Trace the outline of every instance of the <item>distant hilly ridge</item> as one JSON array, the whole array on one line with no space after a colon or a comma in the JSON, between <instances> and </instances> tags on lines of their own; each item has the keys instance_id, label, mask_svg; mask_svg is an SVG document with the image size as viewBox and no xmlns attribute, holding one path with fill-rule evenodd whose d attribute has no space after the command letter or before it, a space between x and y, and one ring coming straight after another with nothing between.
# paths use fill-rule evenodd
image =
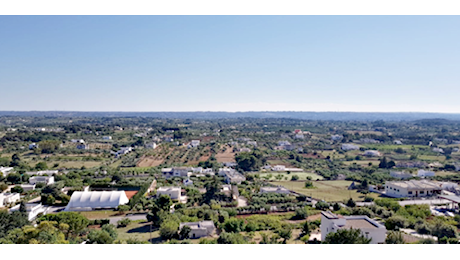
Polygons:
<instances>
[{"instance_id":1,"label":"distant hilly ridge","mask_svg":"<svg viewBox=\"0 0 460 260\"><path fill-rule=\"evenodd\" d=\"M428 119L460 120L460 114L435 113L413 112L300 112L286 111L278 112L274 111L254 112L92 112L70 111L0 111L0 116L14 116L37 117L152 117L156 118L203 119L232 118L288 118L310 120L343 120L372 121L376 120L393 121L408 121Z\"/></svg>"}]
</instances>

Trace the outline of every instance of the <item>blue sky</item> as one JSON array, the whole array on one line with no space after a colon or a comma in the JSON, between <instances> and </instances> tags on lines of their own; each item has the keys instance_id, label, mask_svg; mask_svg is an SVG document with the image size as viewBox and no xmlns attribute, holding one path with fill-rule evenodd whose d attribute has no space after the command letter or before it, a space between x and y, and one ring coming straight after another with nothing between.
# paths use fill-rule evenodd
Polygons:
<instances>
[{"instance_id":1,"label":"blue sky","mask_svg":"<svg viewBox=\"0 0 460 260\"><path fill-rule=\"evenodd\" d=\"M460 66L460 16L0 16L0 110L131 111L383 111L387 112L408 111L460 113Z\"/></svg>"}]
</instances>

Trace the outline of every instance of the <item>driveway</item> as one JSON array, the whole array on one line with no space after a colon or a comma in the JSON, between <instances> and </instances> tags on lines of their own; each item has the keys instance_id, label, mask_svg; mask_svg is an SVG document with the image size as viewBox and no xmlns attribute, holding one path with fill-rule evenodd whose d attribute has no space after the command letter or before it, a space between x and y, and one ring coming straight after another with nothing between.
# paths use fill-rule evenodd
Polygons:
<instances>
[{"instance_id":1,"label":"driveway","mask_svg":"<svg viewBox=\"0 0 460 260\"><path fill-rule=\"evenodd\" d=\"M123 219L126 218L127 218L133 221L136 220L143 220L147 221L146 216L148 215L145 213L141 213L143 214L135 214L124 216L109 217L110 223L116 225L118 221Z\"/></svg>"}]
</instances>

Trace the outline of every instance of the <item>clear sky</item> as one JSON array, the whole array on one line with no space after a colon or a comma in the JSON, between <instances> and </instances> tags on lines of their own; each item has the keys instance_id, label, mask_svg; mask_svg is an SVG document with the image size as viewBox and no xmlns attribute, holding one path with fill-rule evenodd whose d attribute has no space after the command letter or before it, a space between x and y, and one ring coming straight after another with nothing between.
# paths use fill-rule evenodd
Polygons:
<instances>
[{"instance_id":1,"label":"clear sky","mask_svg":"<svg viewBox=\"0 0 460 260\"><path fill-rule=\"evenodd\" d=\"M0 16L0 110L130 111L377 111L387 112L408 111L460 113L460 16Z\"/></svg>"}]
</instances>

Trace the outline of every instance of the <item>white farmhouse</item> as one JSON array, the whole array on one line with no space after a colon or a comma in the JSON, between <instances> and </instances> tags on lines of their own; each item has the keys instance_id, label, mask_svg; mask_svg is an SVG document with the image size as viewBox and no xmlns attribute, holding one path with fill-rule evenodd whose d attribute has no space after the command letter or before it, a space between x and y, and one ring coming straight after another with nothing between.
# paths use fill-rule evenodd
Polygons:
<instances>
[{"instance_id":1,"label":"white farmhouse","mask_svg":"<svg viewBox=\"0 0 460 260\"><path fill-rule=\"evenodd\" d=\"M193 147L198 147L200 144L200 140L191 140L190 145L188 146Z\"/></svg>"},{"instance_id":2,"label":"white farmhouse","mask_svg":"<svg viewBox=\"0 0 460 260\"><path fill-rule=\"evenodd\" d=\"M375 150L368 150L364 152L364 155L370 157L376 157L380 156L380 152Z\"/></svg>"},{"instance_id":3,"label":"white farmhouse","mask_svg":"<svg viewBox=\"0 0 460 260\"><path fill-rule=\"evenodd\" d=\"M341 135L332 135L331 138L333 141L339 141L343 139L343 136Z\"/></svg>"},{"instance_id":4,"label":"white farmhouse","mask_svg":"<svg viewBox=\"0 0 460 260\"><path fill-rule=\"evenodd\" d=\"M341 149L346 151L353 150L359 150L359 146L352 144L342 144Z\"/></svg>"},{"instance_id":5,"label":"white farmhouse","mask_svg":"<svg viewBox=\"0 0 460 260\"><path fill-rule=\"evenodd\" d=\"M419 171L418 169L417 176L420 177L431 177L435 176L435 172L433 171L428 171L420 169Z\"/></svg>"},{"instance_id":6,"label":"white farmhouse","mask_svg":"<svg viewBox=\"0 0 460 260\"><path fill-rule=\"evenodd\" d=\"M26 206L26 213L28 217L28 220L31 221L35 219L40 213L45 214L48 208L48 207L43 206L41 203L28 203L24 206ZM18 211L19 211L20 207L20 205L16 205L15 207L11 208L11 212Z\"/></svg>"},{"instance_id":7,"label":"white farmhouse","mask_svg":"<svg viewBox=\"0 0 460 260\"><path fill-rule=\"evenodd\" d=\"M408 181L390 181L385 183L385 195L391 197L397 198L412 197L424 197L436 195L441 193L442 189L442 184L436 182L425 180L412 180Z\"/></svg>"},{"instance_id":8,"label":"white farmhouse","mask_svg":"<svg viewBox=\"0 0 460 260\"><path fill-rule=\"evenodd\" d=\"M34 176L29 179L29 184L34 185L36 185L38 183L44 183L45 185L49 185L54 183L54 177L52 176Z\"/></svg>"},{"instance_id":9,"label":"white farmhouse","mask_svg":"<svg viewBox=\"0 0 460 260\"><path fill-rule=\"evenodd\" d=\"M283 165L276 165L274 166L273 167L273 171L285 171L286 169L287 168Z\"/></svg>"},{"instance_id":10,"label":"white farmhouse","mask_svg":"<svg viewBox=\"0 0 460 260\"><path fill-rule=\"evenodd\" d=\"M213 221L200 221L198 222L192 222L180 223L180 230L185 226L189 226L191 230L189 234L189 237L193 239L196 238L205 237L210 235L214 233L215 229L216 229Z\"/></svg>"},{"instance_id":11,"label":"white farmhouse","mask_svg":"<svg viewBox=\"0 0 460 260\"><path fill-rule=\"evenodd\" d=\"M3 205L12 204L17 202L20 201L20 194L18 193L3 193Z\"/></svg>"},{"instance_id":12,"label":"white farmhouse","mask_svg":"<svg viewBox=\"0 0 460 260\"><path fill-rule=\"evenodd\" d=\"M151 149L155 149L157 146L158 145L154 142L150 142L152 143L147 143L145 146L146 148Z\"/></svg>"},{"instance_id":13,"label":"white farmhouse","mask_svg":"<svg viewBox=\"0 0 460 260\"><path fill-rule=\"evenodd\" d=\"M0 167L0 172L4 177L14 172L14 168L12 167Z\"/></svg>"},{"instance_id":14,"label":"white farmhouse","mask_svg":"<svg viewBox=\"0 0 460 260\"><path fill-rule=\"evenodd\" d=\"M253 145L251 146L257 147L257 142L255 141L247 141L247 145Z\"/></svg>"},{"instance_id":15,"label":"white farmhouse","mask_svg":"<svg viewBox=\"0 0 460 260\"><path fill-rule=\"evenodd\" d=\"M443 153L444 153L443 149L441 148L434 148L432 149L434 152Z\"/></svg>"},{"instance_id":16,"label":"white farmhouse","mask_svg":"<svg viewBox=\"0 0 460 260\"><path fill-rule=\"evenodd\" d=\"M180 200L181 196L181 188L179 187L161 187L157 189L157 196L165 195L169 196L172 200Z\"/></svg>"},{"instance_id":17,"label":"white farmhouse","mask_svg":"<svg viewBox=\"0 0 460 260\"><path fill-rule=\"evenodd\" d=\"M359 229L365 237L371 239L371 244L384 244L386 237L386 227L373 220L366 216L342 216L334 214L328 211L327 212L321 211L321 223L320 227L321 231L321 237L324 242L327 235L332 232L336 232L340 229Z\"/></svg>"}]
</instances>

